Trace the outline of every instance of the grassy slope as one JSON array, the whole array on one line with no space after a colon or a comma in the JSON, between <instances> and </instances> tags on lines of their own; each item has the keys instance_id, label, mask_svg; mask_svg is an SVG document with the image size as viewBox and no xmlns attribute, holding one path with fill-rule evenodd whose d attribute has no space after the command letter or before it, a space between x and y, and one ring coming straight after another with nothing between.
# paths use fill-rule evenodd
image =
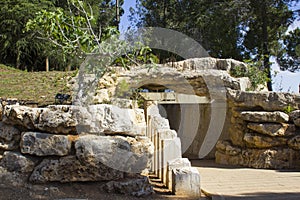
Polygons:
<instances>
[{"instance_id":1,"label":"grassy slope","mask_svg":"<svg viewBox=\"0 0 300 200\"><path fill-rule=\"evenodd\" d=\"M26 72L14 69L0 64L0 98L15 98L19 100L29 101L38 103L41 106L45 105L54 104L55 98L54 98L57 93L63 93L70 94L71 92L70 88L67 87L67 81L71 79L77 72L55 72L57 71L49 72Z\"/></svg>"}]
</instances>

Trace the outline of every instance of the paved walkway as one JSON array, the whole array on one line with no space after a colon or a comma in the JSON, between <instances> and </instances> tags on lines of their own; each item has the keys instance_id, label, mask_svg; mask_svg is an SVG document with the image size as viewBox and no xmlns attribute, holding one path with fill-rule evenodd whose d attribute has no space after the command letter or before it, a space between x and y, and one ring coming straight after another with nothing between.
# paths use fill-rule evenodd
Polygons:
<instances>
[{"instance_id":1,"label":"paved walkway","mask_svg":"<svg viewBox=\"0 0 300 200\"><path fill-rule=\"evenodd\" d=\"M241 200L250 199L268 199L266 200L281 199L296 200L300 199L300 170L264 170L260 169L238 168L232 168L225 166L215 164L214 161L209 161L193 160L192 165L198 168L201 178L201 187L204 193L211 195L213 200L218 200L243 199Z\"/></svg>"}]
</instances>

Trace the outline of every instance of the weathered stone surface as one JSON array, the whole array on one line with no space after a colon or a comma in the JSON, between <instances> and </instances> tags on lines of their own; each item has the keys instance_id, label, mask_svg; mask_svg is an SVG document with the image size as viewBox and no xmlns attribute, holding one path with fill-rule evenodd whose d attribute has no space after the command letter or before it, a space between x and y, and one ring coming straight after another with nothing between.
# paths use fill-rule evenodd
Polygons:
<instances>
[{"instance_id":1,"label":"weathered stone surface","mask_svg":"<svg viewBox=\"0 0 300 200\"><path fill-rule=\"evenodd\" d=\"M30 154L40 156L52 156L50 155L64 156L69 154L71 149L71 145L72 143L68 136L58 135L48 134L36 132L24 132L22 136L21 142L20 144L21 152L25 154Z\"/></svg>"},{"instance_id":2,"label":"weathered stone surface","mask_svg":"<svg viewBox=\"0 0 300 200\"><path fill-rule=\"evenodd\" d=\"M64 182L102 181L115 180L120 179L124 177L124 173L120 171L111 168L99 162L97 165L90 164L89 162L82 162L77 159L76 156L66 156L59 159L44 159L34 170L30 177L29 181L36 183L44 183L53 181Z\"/></svg>"},{"instance_id":3,"label":"weathered stone surface","mask_svg":"<svg viewBox=\"0 0 300 200\"><path fill-rule=\"evenodd\" d=\"M297 101L296 95L289 93L267 92L247 92L236 90L227 89L227 99L229 103L235 105L233 106L248 108L255 108L259 107L267 111L283 111L289 106L290 106L297 109L300 103L298 99Z\"/></svg>"},{"instance_id":4,"label":"weathered stone surface","mask_svg":"<svg viewBox=\"0 0 300 200\"><path fill-rule=\"evenodd\" d=\"M3 158L0 162L0 166L6 169L11 172L28 173L33 171L35 164L35 162L31 159L22 155L22 154L15 152L6 151L3 156Z\"/></svg>"},{"instance_id":5,"label":"weathered stone surface","mask_svg":"<svg viewBox=\"0 0 300 200\"><path fill-rule=\"evenodd\" d=\"M93 166L96 166L100 164L122 171L134 173L140 173L150 165L151 158L152 158L154 149L153 145L148 138L144 137L138 138L137 139L128 137L127 138L119 136L113 137L106 136L102 136L86 135L87 136L82 136L76 141L75 146L76 150L76 154L79 160L84 163L88 163Z\"/></svg>"},{"instance_id":6,"label":"weathered stone surface","mask_svg":"<svg viewBox=\"0 0 300 200\"><path fill-rule=\"evenodd\" d=\"M234 145L242 147L246 146L245 145L245 143L243 139L244 135L246 132L246 126L244 124L234 123L230 126L229 131L229 135L230 139Z\"/></svg>"},{"instance_id":7,"label":"weathered stone surface","mask_svg":"<svg viewBox=\"0 0 300 200\"><path fill-rule=\"evenodd\" d=\"M36 130L56 134L72 134L84 132L92 133L119 134L133 136L145 136L146 125L143 110L141 109L122 109L112 105L100 104L102 105L93 105L86 107L69 106L65 105L55 106L50 106L46 108L31 108L23 106L6 106L4 121L6 123L22 126L29 130Z\"/></svg>"},{"instance_id":8,"label":"weathered stone surface","mask_svg":"<svg viewBox=\"0 0 300 200\"><path fill-rule=\"evenodd\" d=\"M28 176L21 173L15 172L11 172L4 168L0 166L0 185L2 186L9 187L13 186L14 187L24 187L27 181L28 177Z\"/></svg>"},{"instance_id":9,"label":"weathered stone surface","mask_svg":"<svg viewBox=\"0 0 300 200\"><path fill-rule=\"evenodd\" d=\"M186 158L176 158L178 159L174 159L167 162L167 170L166 185L168 189L172 191L172 171L175 169L189 167L191 167L191 165L190 161Z\"/></svg>"},{"instance_id":10,"label":"weathered stone surface","mask_svg":"<svg viewBox=\"0 0 300 200\"><path fill-rule=\"evenodd\" d=\"M282 123L283 124L275 123L250 123L246 126L250 129L256 132L274 137L277 136L288 136L295 135L296 133L296 129L295 125Z\"/></svg>"},{"instance_id":11,"label":"weathered stone surface","mask_svg":"<svg viewBox=\"0 0 300 200\"><path fill-rule=\"evenodd\" d=\"M299 127L300 127L300 118L294 120L294 124Z\"/></svg>"},{"instance_id":12,"label":"weathered stone surface","mask_svg":"<svg viewBox=\"0 0 300 200\"><path fill-rule=\"evenodd\" d=\"M14 150L18 148L19 147L19 143L21 135L20 131L16 128L10 125L7 125L1 122L0 123L0 151L1 149L6 150Z\"/></svg>"},{"instance_id":13,"label":"weathered stone surface","mask_svg":"<svg viewBox=\"0 0 300 200\"><path fill-rule=\"evenodd\" d=\"M38 120L35 124L35 129L45 132L57 134L69 134L76 133L76 127L78 124L78 120L77 120L79 112L79 111L78 107L62 105L58 105L54 106L50 106L46 108L43 109L39 116Z\"/></svg>"},{"instance_id":14,"label":"weathered stone surface","mask_svg":"<svg viewBox=\"0 0 300 200\"><path fill-rule=\"evenodd\" d=\"M289 116L286 114L282 112L278 111L273 112L255 111L244 111L246 112L241 112L241 116L243 120L253 122L265 122L284 123L289 121Z\"/></svg>"},{"instance_id":15,"label":"weathered stone surface","mask_svg":"<svg viewBox=\"0 0 300 200\"><path fill-rule=\"evenodd\" d=\"M218 141L216 145L216 147L218 151L226 153L228 155L232 156L236 156L240 154L241 152L241 148L235 147L230 144L230 142L226 141Z\"/></svg>"},{"instance_id":16,"label":"weathered stone surface","mask_svg":"<svg viewBox=\"0 0 300 200\"><path fill-rule=\"evenodd\" d=\"M35 129L35 124L38 122L39 116L43 109L41 108L32 108L24 106L13 105L11 106L5 106L4 112L3 115L3 122L4 122L8 124L19 125L31 130Z\"/></svg>"},{"instance_id":17,"label":"weathered stone surface","mask_svg":"<svg viewBox=\"0 0 300 200\"><path fill-rule=\"evenodd\" d=\"M291 149L286 148L270 149L243 149L233 146L229 142L221 141L222 145L219 145L219 149L217 146L216 159L216 163L234 166L242 166L255 168L270 169L294 168L299 167L296 163L300 161L300 151L295 151ZM238 152L238 154L230 154L231 151ZM232 149L229 151L223 150L225 149Z\"/></svg>"},{"instance_id":18,"label":"weathered stone surface","mask_svg":"<svg viewBox=\"0 0 300 200\"><path fill-rule=\"evenodd\" d=\"M190 167L184 167L186 168L181 168L173 169L172 172L172 193L176 195L179 195L191 197L200 197L201 195L200 182L200 175L197 169L198 168Z\"/></svg>"},{"instance_id":19,"label":"weathered stone surface","mask_svg":"<svg viewBox=\"0 0 300 200\"><path fill-rule=\"evenodd\" d=\"M299 152L300 148L300 136L299 135L294 137L288 141L288 146L293 149L296 150L298 150Z\"/></svg>"},{"instance_id":20,"label":"weathered stone surface","mask_svg":"<svg viewBox=\"0 0 300 200\"><path fill-rule=\"evenodd\" d=\"M123 194L140 197L148 196L154 193L153 188L149 181L148 177L137 175L130 178L126 178L122 180L115 181L111 181L107 183L106 183L104 188L107 192L112 193L118 193Z\"/></svg>"},{"instance_id":21,"label":"weathered stone surface","mask_svg":"<svg viewBox=\"0 0 300 200\"><path fill-rule=\"evenodd\" d=\"M142 109L122 109L116 106L111 105L107 105L101 104L103 105L93 105L88 107L88 111L89 115L88 120L81 122L84 127L88 127L88 132L91 133L120 134L132 136L145 136L146 126L144 112Z\"/></svg>"},{"instance_id":22,"label":"weathered stone surface","mask_svg":"<svg viewBox=\"0 0 300 200\"><path fill-rule=\"evenodd\" d=\"M300 110L295 110L291 112L290 111L289 116L291 120L295 120L299 118L300 118Z\"/></svg>"},{"instance_id":23,"label":"weathered stone surface","mask_svg":"<svg viewBox=\"0 0 300 200\"><path fill-rule=\"evenodd\" d=\"M274 138L274 137L265 136L257 134L250 133L246 133L244 137L244 141L245 141L248 147L261 148L268 148L280 146L283 146L287 144L287 138L279 137Z\"/></svg>"}]
</instances>

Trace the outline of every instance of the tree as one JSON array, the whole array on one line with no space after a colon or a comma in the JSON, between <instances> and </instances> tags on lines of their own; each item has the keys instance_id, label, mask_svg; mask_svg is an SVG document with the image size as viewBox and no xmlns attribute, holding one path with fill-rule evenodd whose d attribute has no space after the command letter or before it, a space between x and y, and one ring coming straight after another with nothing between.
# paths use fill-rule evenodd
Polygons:
<instances>
[{"instance_id":1,"label":"tree","mask_svg":"<svg viewBox=\"0 0 300 200\"><path fill-rule=\"evenodd\" d=\"M294 72L298 70L300 70L300 28L298 28L293 31L288 33L289 34L284 35L282 43L283 43L283 47L282 48L279 52L277 56L277 61L279 65L281 70L288 70L292 72Z\"/></svg>"},{"instance_id":2,"label":"tree","mask_svg":"<svg viewBox=\"0 0 300 200\"><path fill-rule=\"evenodd\" d=\"M53 6L52 1L48 0L8 0L0 2L0 56L0 62L13 65L20 69L31 68L27 66L35 66L38 62L39 52L43 51L44 44L36 40L32 37L32 33L28 32L24 33L24 29L27 21L32 18L33 18L35 13L40 9L47 9Z\"/></svg>"},{"instance_id":3,"label":"tree","mask_svg":"<svg viewBox=\"0 0 300 200\"><path fill-rule=\"evenodd\" d=\"M254 63L256 62L260 69L266 72L269 78L268 85L269 90L272 90L271 79L271 74L269 58L272 56L276 56L281 46L280 41L287 29L294 19L294 15L289 6L300 0L264 0L260 1L254 0L182 0L178 1L172 0L159 1L155 0L139 0L136 9L132 12L132 16L138 16L138 20L134 22L139 26L157 26L174 29L184 33L200 42L207 50L211 56L219 58L233 58L239 60L247 60L252 59Z\"/></svg>"},{"instance_id":4,"label":"tree","mask_svg":"<svg viewBox=\"0 0 300 200\"><path fill-rule=\"evenodd\" d=\"M287 30L289 26L294 20L293 13L288 7L290 3L295 2L290 0L261 0L263 1L250 0L250 5L248 17L245 26L247 30L245 30L245 35L243 45L245 49L246 57L250 58L254 58L255 61L263 60L263 68L260 70L265 70L269 77L270 81L268 81L268 88L271 92L272 89L271 76L271 64L269 59L272 55L276 56L279 49L280 49L280 45L279 41Z\"/></svg>"}]
</instances>

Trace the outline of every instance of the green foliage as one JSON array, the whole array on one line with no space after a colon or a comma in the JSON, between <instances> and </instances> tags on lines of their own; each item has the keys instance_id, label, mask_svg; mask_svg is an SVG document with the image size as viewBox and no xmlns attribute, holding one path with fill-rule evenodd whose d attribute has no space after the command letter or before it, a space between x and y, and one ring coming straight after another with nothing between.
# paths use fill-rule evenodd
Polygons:
<instances>
[{"instance_id":1,"label":"green foliage","mask_svg":"<svg viewBox=\"0 0 300 200\"><path fill-rule=\"evenodd\" d=\"M268 86L272 90L270 83L271 79L269 57L276 56L281 47L281 40L288 28L295 18L295 14L291 11L289 6L299 2L299 0L236 0L217 1L203 0L180 0L182 1L168 0L161 1L155 0L138 0L137 8L131 10L132 14L131 19L137 26L156 27L170 28L184 33L198 41L209 53L212 57L223 58L231 58L239 60L252 60L257 63L264 55L264 61L261 69L268 73L268 77L269 81ZM283 53L284 62L290 64L290 60L296 64L288 69L293 71L297 63L297 57L293 56L293 47L291 47L288 53ZM288 43L292 46L292 41L296 41L290 38ZM287 68L285 64L284 68Z\"/></svg>"},{"instance_id":2,"label":"green foliage","mask_svg":"<svg viewBox=\"0 0 300 200\"><path fill-rule=\"evenodd\" d=\"M294 111L296 109L294 108L290 105L288 105L284 110L285 113L288 114Z\"/></svg>"},{"instance_id":3,"label":"green foliage","mask_svg":"<svg viewBox=\"0 0 300 200\"><path fill-rule=\"evenodd\" d=\"M254 62L250 60L245 60L245 63L247 63L247 67L238 66L230 71L230 74L234 77L238 78L243 77L248 77L250 80L251 84L251 88L248 88L248 90L254 91L252 90L257 90L259 86L264 85L269 81L268 74L266 71L260 70L262 66L262 60L261 60L258 62Z\"/></svg>"},{"instance_id":4,"label":"green foliage","mask_svg":"<svg viewBox=\"0 0 300 200\"><path fill-rule=\"evenodd\" d=\"M283 37L283 44L282 49L278 52L277 59L278 64L279 63L281 71L282 70L288 70L292 72L294 72L298 70L300 70L300 28L297 28Z\"/></svg>"},{"instance_id":5,"label":"green foliage","mask_svg":"<svg viewBox=\"0 0 300 200\"><path fill-rule=\"evenodd\" d=\"M37 41L34 37L32 32L23 32L27 21L33 18L36 12L41 9L51 9L53 6L53 2L49 0L43 0L39 1L35 0L8 0L0 2L0 27L1 25L0 34L0 62L9 64L14 66L20 69L26 69L31 70L32 68L28 66L36 67L41 60L42 55L41 54L45 49L46 44L42 41Z\"/></svg>"}]
</instances>

